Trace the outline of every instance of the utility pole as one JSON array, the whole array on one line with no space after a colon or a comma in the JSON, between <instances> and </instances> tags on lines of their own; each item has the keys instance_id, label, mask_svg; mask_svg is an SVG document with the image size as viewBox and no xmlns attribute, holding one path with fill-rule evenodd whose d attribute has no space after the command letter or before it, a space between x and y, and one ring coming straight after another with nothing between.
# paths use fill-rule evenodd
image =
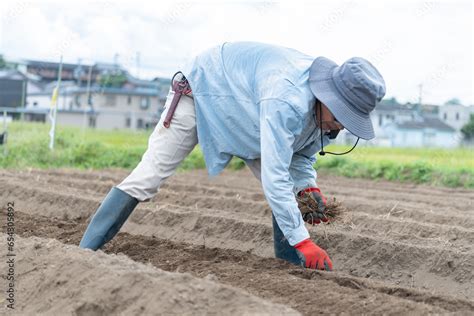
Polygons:
<instances>
[{"instance_id":1,"label":"utility pole","mask_svg":"<svg viewBox=\"0 0 474 316\"><path fill-rule=\"evenodd\" d=\"M418 85L419 89L419 94L418 103L420 106L421 108L422 102L422 98L423 88L423 84L420 84Z\"/></svg>"},{"instance_id":2,"label":"utility pole","mask_svg":"<svg viewBox=\"0 0 474 316\"><path fill-rule=\"evenodd\" d=\"M419 90L418 103L415 108L418 115L420 115L422 111L422 98L423 88L423 84L420 83L418 86Z\"/></svg>"},{"instance_id":3,"label":"utility pole","mask_svg":"<svg viewBox=\"0 0 474 316\"><path fill-rule=\"evenodd\" d=\"M88 69L87 84L86 96L87 100L85 106L83 110L84 111L83 116L82 134L84 139L87 118L87 110L88 108L92 109L91 90L91 84L92 70L93 66L91 64Z\"/></svg>"},{"instance_id":4,"label":"utility pole","mask_svg":"<svg viewBox=\"0 0 474 316\"><path fill-rule=\"evenodd\" d=\"M21 121L24 121L24 111L26 110L26 106L25 102L26 98L26 91L27 87L26 84L28 79L24 79L22 83L22 90L21 103L21 107L23 111L22 110L21 117Z\"/></svg>"},{"instance_id":5,"label":"utility pole","mask_svg":"<svg viewBox=\"0 0 474 316\"><path fill-rule=\"evenodd\" d=\"M78 58L78 65L75 70L77 78L77 84L79 88L81 86L82 78L82 59L80 58Z\"/></svg>"},{"instance_id":6,"label":"utility pole","mask_svg":"<svg viewBox=\"0 0 474 316\"><path fill-rule=\"evenodd\" d=\"M114 65L117 70L118 68L119 54L117 53L115 53L114 56Z\"/></svg>"},{"instance_id":7,"label":"utility pole","mask_svg":"<svg viewBox=\"0 0 474 316\"><path fill-rule=\"evenodd\" d=\"M140 52L136 52L136 62L137 73L136 75L138 79L140 75Z\"/></svg>"},{"instance_id":8,"label":"utility pole","mask_svg":"<svg viewBox=\"0 0 474 316\"><path fill-rule=\"evenodd\" d=\"M87 105L91 107L92 107L91 92L90 90L91 86L92 68L94 67L91 65L90 64L88 72L87 87Z\"/></svg>"}]
</instances>

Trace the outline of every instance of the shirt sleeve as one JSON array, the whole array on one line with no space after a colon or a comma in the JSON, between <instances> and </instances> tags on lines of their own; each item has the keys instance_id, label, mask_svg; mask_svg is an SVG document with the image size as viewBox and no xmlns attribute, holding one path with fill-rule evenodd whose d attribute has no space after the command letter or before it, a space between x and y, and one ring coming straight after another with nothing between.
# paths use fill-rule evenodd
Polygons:
<instances>
[{"instance_id":1,"label":"shirt sleeve","mask_svg":"<svg viewBox=\"0 0 474 316\"><path fill-rule=\"evenodd\" d=\"M317 175L316 171L313 166L316 161L316 159L314 155L308 157L301 152L298 152L293 155L289 171L292 178L294 182L294 186L293 190L294 194L295 194L304 189L311 187L317 187Z\"/></svg>"},{"instance_id":2,"label":"shirt sleeve","mask_svg":"<svg viewBox=\"0 0 474 316\"><path fill-rule=\"evenodd\" d=\"M293 144L295 140L295 135L300 133L302 126L302 119L300 114L289 104L276 99L268 99L260 101L260 122L261 144L261 176L263 191L275 217L278 225L291 246L295 245L305 239L309 238L309 234L305 226L294 195L293 190L294 184L289 170L293 155Z\"/></svg>"}]
</instances>

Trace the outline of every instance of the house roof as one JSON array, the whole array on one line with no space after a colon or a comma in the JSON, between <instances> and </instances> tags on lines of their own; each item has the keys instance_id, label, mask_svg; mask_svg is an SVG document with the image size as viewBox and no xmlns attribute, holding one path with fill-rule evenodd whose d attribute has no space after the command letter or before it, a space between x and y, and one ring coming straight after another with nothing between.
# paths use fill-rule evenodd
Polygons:
<instances>
[{"instance_id":1,"label":"house roof","mask_svg":"<svg viewBox=\"0 0 474 316\"><path fill-rule=\"evenodd\" d=\"M88 64L70 63L62 63L63 70L76 71L79 69L85 70L92 66L92 72L95 73L99 72L122 71L126 71L120 64L108 63L96 63L92 65ZM24 60L23 63L24 64L31 67L44 68L55 69L59 69L60 63L56 62L45 61L35 60Z\"/></svg>"},{"instance_id":2,"label":"house roof","mask_svg":"<svg viewBox=\"0 0 474 316\"><path fill-rule=\"evenodd\" d=\"M29 66L39 67L46 68L59 68L59 63L57 62L53 62L34 60L25 60L25 64ZM78 67L78 65L76 64L67 63L63 63L63 69L74 69Z\"/></svg>"},{"instance_id":3,"label":"house roof","mask_svg":"<svg viewBox=\"0 0 474 316\"><path fill-rule=\"evenodd\" d=\"M3 69L1 70L0 71L0 78L5 79L12 79L19 80L26 79L26 76L22 73L17 70L13 69Z\"/></svg>"},{"instance_id":4,"label":"house roof","mask_svg":"<svg viewBox=\"0 0 474 316\"><path fill-rule=\"evenodd\" d=\"M415 111L419 111L423 113L434 114L438 114L439 110L439 106L431 104L424 104L420 105L415 103L404 103L406 104L395 103L390 100L383 100L376 106L375 110L380 112L381 111L388 112Z\"/></svg>"},{"instance_id":5,"label":"house roof","mask_svg":"<svg viewBox=\"0 0 474 316\"><path fill-rule=\"evenodd\" d=\"M447 132L455 132L455 129L448 125L443 122L437 118L426 117L422 117L422 119L420 120L412 120L399 123L396 124L397 127L403 129L424 129L429 128Z\"/></svg>"},{"instance_id":6,"label":"house roof","mask_svg":"<svg viewBox=\"0 0 474 316\"><path fill-rule=\"evenodd\" d=\"M90 89L90 93L97 94L110 94L127 95L150 96L157 96L163 98L166 96L162 95L158 89L137 87L132 89L120 88L116 88L96 86L92 86ZM69 82L65 81L60 90L60 95L66 95L83 94L88 93L87 87L80 87L76 86L74 82ZM33 93L28 95L51 95L52 91L55 86L56 85L52 83L41 92Z\"/></svg>"},{"instance_id":7,"label":"house roof","mask_svg":"<svg viewBox=\"0 0 474 316\"><path fill-rule=\"evenodd\" d=\"M381 113L381 112L390 114L403 113L417 112L418 108L416 104L409 104L411 103L402 104L382 101L378 104L377 104L375 110L374 108L374 113Z\"/></svg>"},{"instance_id":8,"label":"house roof","mask_svg":"<svg viewBox=\"0 0 474 316\"><path fill-rule=\"evenodd\" d=\"M393 111L408 110L407 106L401 104L395 103L383 102L386 100L382 100L376 107L375 109L378 111Z\"/></svg>"}]
</instances>

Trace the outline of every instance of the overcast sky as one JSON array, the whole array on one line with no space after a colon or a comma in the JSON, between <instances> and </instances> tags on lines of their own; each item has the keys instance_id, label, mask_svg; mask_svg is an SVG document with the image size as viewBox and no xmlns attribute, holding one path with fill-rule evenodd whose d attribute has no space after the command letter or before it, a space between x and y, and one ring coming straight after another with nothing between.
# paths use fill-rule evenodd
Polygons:
<instances>
[{"instance_id":1,"label":"overcast sky","mask_svg":"<svg viewBox=\"0 0 474 316\"><path fill-rule=\"evenodd\" d=\"M423 84L423 103L440 104L455 96L465 104L473 104L473 31L472 26L473 10L471 1L361 1L251 2L240 1L190 2L138 0L128 1L23 1L1 0L0 51L8 59L42 59L57 62L62 53L66 62L76 62L81 58L84 64L96 61L114 62L114 57L134 74L139 74L141 78L151 78L159 75L169 76L191 56L211 46L227 41L249 40L266 42L291 47L313 56L326 56L340 64L354 55L368 58L380 71L386 80L388 97L395 96L401 101L417 102L419 92L419 84ZM137 51L141 67L137 68Z\"/></svg>"}]
</instances>

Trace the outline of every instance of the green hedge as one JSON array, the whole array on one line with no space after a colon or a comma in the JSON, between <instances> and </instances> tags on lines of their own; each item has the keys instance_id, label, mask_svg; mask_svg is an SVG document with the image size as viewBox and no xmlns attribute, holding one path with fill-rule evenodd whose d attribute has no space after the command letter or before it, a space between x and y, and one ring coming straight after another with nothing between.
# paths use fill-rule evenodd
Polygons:
<instances>
[{"instance_id":1,"label":"green hedge","mask_svg":"<svg viewBox=\"0 0 474 316\"><path fill-rule=\"evenodd\" d=\"M353 177L375 179L382 179L406 182L423 183L453 187L459 187L474 188L474 170L467 168L460 168L456 170L439 168L431 166L424 161L416 161L408 163L400 163L389 161L374 161L370 162L358 161L343 157L338 157L328 160L321 159L314 165L318 169L327 170L336 174L348 177Z\"/></svg>"}]
</instances>

